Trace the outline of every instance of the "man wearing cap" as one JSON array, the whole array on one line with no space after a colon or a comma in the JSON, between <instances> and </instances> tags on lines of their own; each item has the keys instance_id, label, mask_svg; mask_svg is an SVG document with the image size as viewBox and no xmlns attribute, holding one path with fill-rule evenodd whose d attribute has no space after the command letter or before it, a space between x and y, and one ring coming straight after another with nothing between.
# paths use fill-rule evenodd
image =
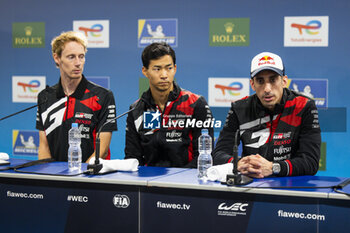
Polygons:
<instances>
[{"instance_id":1,"label":"man wearing cap","mask_svg":"<svg viewBox=\"0 0 350 233\"><path fill-rule=\"evenodd\" d=\"M318 112L313 100L287 88L286 89L288 78L284 73L284 66L282 60L278 55L268 52L264 52L255 56L251 63L251 78L250 82L252 89L256 92L253 96L246 97L231 104L231 107L215 148L213 153L214 164L221 164L231 162L235 135L239 135L243 145L242 157L238 163L238 169L242 174L247 175L253 178L264 178L272 175L277 176L286 176L313 175L317 172L319 163L320 155L321 133L318 121Z\"/></svg>"}]
</instances>

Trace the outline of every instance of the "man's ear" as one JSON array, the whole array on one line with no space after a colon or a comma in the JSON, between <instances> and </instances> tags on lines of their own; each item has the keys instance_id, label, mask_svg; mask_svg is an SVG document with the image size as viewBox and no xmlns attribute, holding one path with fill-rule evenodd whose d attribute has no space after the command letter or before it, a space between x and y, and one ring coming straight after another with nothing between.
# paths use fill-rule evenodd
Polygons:
<instances>
[{"instance_id":1,"label":"man's ear","mask_svg":"<svg viewBox=\"0 0 350 233\"><path fill-rule=\"evenodd\" d=\"M252 87L253 91L256 91L254 85L254 80L252 77L250 80L251 89Z\"/></svg>"},{"instance_id":2,"label":"man's ear","mask_svg":"<svg viewBox=\"0 0 350 233\"><path fill-rule=\"evenodd\" d=\"M60 58L57 53L54 53L53 56L54 62L55 60L56 67L59 67L60 62Z\"/></svg>"},{"instance_id":3,"label":"man's ear","mask_svg":"<svg viewBox=\"0 0 350 233\"><path fill-rule=\"evenodd\" d=\"M148 69L147 68L143 66L142 68L142 72L145 77L148 78L148 74L147 73Z\"/></svg>"},{"instance_id":4,"label":"man's ear","mask_svg":"<svg viewBox=\"0 0 350 233\"><path fill-rule=\"evenodd\" d=\"M282 77L282 84L283 88L286 88L287 87L288 79L287 75L283 76Z\"/></svg>"}]
</instances>

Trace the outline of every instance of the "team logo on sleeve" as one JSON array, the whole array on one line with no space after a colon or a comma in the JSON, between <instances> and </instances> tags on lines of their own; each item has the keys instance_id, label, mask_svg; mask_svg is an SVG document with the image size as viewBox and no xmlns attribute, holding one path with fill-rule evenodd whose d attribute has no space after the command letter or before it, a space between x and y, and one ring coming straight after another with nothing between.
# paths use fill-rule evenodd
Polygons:
<instances>
[{"instance_id":1,"label":"team logo on sleeve","mask_svg":"<svg viewBox=\"0 0 350 233\"><path fill-rule=\"evenodd\" d=\"M161 121L161 117L160 119L161 114L158 110L157 112L144 112L144 128L147 129L159 129L160 127Z\"/></svg>"}]
</instances>

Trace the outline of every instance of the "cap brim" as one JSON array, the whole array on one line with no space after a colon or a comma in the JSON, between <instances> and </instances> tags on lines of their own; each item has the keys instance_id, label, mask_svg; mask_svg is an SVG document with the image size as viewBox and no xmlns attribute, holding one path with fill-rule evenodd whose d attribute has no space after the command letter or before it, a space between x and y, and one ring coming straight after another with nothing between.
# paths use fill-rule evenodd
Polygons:
<instances>
[{"instance_id":1,"label":"cap brim","mask_svg":"<svg viewBox=\"0 0 350 233\"><path fill-rule=\"evenodd\" d=\"M257 74L262 71L265 70L271 70L275 72L281 76L285 76L284 75L283 71L274 67L265 66L263 67L262 67L258 69L251 73L251 78L255 77L256 75Z\"/></svg>"}]
</instances>

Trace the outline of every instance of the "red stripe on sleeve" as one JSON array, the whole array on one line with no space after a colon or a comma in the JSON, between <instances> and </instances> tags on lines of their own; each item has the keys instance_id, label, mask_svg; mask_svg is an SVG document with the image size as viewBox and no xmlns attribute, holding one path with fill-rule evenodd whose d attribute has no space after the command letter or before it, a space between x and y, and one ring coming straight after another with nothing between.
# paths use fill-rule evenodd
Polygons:
<instances>
[{"instance_id":1,"label":"red stripe on sleeve","mask_svg":"<svg viewBox=\"0 0 350 233\"><path fill-rule=\"evenodd\" d=\"M289 174L286 175L290 176L292 175L293 168L291 163L290 160L286 160L286 161L289 166Z\"/></svg>"},{"instance_id":2,"label":"red stripe on sleeve","mask_svg":"<svg viewBox=\"0 0 350 233\"><path fill-rule=\"evenodd\" d=\"M192 131L189 132L190 144L188 148L188 162L192 161L193 159L193 138Z\"/></svg>"}]
</instances>

